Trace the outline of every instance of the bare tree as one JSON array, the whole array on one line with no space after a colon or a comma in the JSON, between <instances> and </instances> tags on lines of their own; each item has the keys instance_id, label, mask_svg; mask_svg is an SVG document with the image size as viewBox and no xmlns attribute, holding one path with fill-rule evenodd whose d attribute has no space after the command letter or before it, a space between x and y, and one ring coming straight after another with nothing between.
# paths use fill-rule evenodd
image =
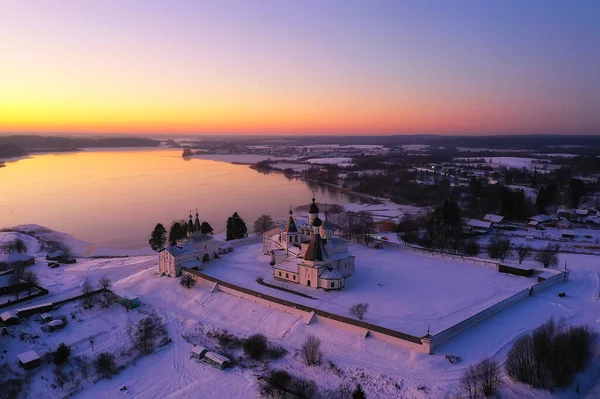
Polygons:
<instances>
[{"instance_id":1,"label":"bare tree","mask_svg":"<svg viewBox=\"0 0 600 399\"><path fill-rule=\"evenodd\" d=\"M321 343L319 339L312 335L309 335L305 341L302 347L302 353L304 360L307 365L312 366L319 365L321 362L322 354L320 348Z\"/></svg>"},{"instance_id":2,"label":"bare tree","mask_svg":"<svg viewBox=\"0 0 600 399\"><path fill-rule=\"evenodd\" d=\"M111 283L110 279L106 276L101 276L98 281L98 283L99 287L105 291L107 291L111 284Z\"/></svg>"},{"instance_id":3,"label":"bare tree","mask_svg":"<svg viewBox=\"0 0 600 399\"><path fill-rule=\"evenodd\" d=\"M28 296L31 296L31 290L34 286L38 284L39 280L38 276L33 272L31 271L27 271L22 274L22 279L28 286Z\"/></svg>"},{"instance_id":4,"label":"bare tree","mask_svg":"<svg viewBox=\"0 0 600 399\"><path fill-rule=\"evenodd\" d=\"M102 276L99 280L99 287L103 290L100 297L100 302L103 308L109 308L114 301L114 296L112 292L110 292L108 288L110 287L111 283L110 279L106 276Z\"/></svg>"},{"instance_id":5,"label":"bare tree","mask_svg":"<svg viewBox=\"0 0 600 399\"><path fill-rule=\"evenodd\" d=\"M84 294L83 301L83 305L85 309L90 309L92 308L94 304L94 300L91 294L94 292L94 288L89 279L86 277L83 282L82 285L81 289L83 296Z\"/></svg>"},{"instance_id":6,"label":"bare tree","mask_svg":"<svg viewBox=\"0 0 600 399\"><path fill-rule=\"evenodd\" d=\"M460 381L460 386L463 391L467 394L469 399L476 399L478 394L478 389L479 385L478 380L478 372L475 366L472 365L467 368Z\"/></svg>"},{"instance_id":7,"label":"bare tree","mask_svg":"<svg viewBox=\"0 0 600 399\"><path fill-rule=\"evenodd\" d=\"M531 247L527 245L519 244L516 249L517 254L518 256L519 264L521 264L523 260L529 256L532 250L532 248Z\"/></svg>"},{"instance_id":8,"label":"bare tree","mask_svg":"<svg viewBox=\"0 0 600 399\"><path fill-rule=\"evenodd\" d=\"M15 290L15 294L17 301L19 298L19 292L20 294L19 285L21 282L24 272L24 270L22 266L19 265L14 267L13 273L10 275L9 282L10 285L16 286Z\"/></svg>"},{"instance_id":9,"label":"bare tree","mask_svg":"<svg viewBox=\"0 0 600 399\"><path fill-rule=\"evenodd\" d=\"M262 214L254 223L254 232L255 232L262 235L264 233L268 231L273 228L275 224L270 215Z\"/></svg>"},{"instance_id":10,"label":"bare tree","mask_svg":"<svg viewBox=\"0 0 600 399\"><path fill-rule=\"evenodd\" d=\"M476 365L478 375L479 389L482 394L486 397L492 396L496 391L501 384L500 367L497 361L486 358Z\"/></svg>"},{"instance_id":11,"label":"bare tree","mask_svg":"<svg viewBox=\"0 0 600 399\"><path fill-rule=\"evenodd\" d=\"M78 356L74 357L75 364L81 374L82 378L86 380L88 380L90 368L90 363L88 359L85 355L80 355L82 356Z\"/></svg>"},{"instance_id":12,"label":"bare tree","mask_svg":"<svg viewBox=\"0 0 600 399\"><path fill-rule=\"evenodd\" d=\"M536 255L535 259L539 262L546 268L550 267L554 267L558 265L558 253L561 247L557 244L554 245L550 243L547 247L539 251Z\"/></svg>"},{"instance_id":13,"label":"bare tree","mask_svg":"<svg viewBox=\"0 0 600 399\"><path fill-rule=\"evenodd\" d=\"M25 253L29 250L28 249L25 243L22 239L18 238L16 238L13 243L14 243L14 250L19 253Z\"/></svg>"},{"instance_id":14,"label":"bare tree","mask_svg":"<svg viewBox=\"0 0 600 399\"><path fill-rule=\"evenodd\" d=\"M487 248L488 254L492 259L499 259L502 261L504 261L506 257L510 255L511 250L510 249L510 244L511 244L509 239L504 239L497 236L493 236L490 241Z\"/></svg>"},{"instance_id":15,"label":"bare tree","mask_svg":"<svg viewBox=\"0 0 600 399\"><path fill-rule=\"evenodd\" d=\"M369 307L369 303L360 303L351 306L350 311L351 314L359 319L359 320L363 320L364 317L367 312Z\"/></svg>"}]
</instances>

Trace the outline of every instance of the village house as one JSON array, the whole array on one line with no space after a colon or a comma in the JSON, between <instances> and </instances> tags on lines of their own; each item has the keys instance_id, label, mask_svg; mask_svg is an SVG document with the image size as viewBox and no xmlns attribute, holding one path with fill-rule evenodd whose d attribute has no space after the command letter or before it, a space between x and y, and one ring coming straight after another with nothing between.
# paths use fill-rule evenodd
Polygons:
<instances>
[{"instance_id":1,"label":"village house","mask_svg":"<svg viewBox=\"0 0 600 399\"><path fill-rule=\"evenodd\" d=\"M352 274L355 266L354 257L349 254L347 241L334 237L333 225L327 218L323 221L318 217L319 209L313 197L310 207L308 223L297 227L291 208L285 227L278 227L263 234L263 253L271 255L271 266L273 266L273 276L278 279L320 289L337 290L344 287L346 278Z\"/></svg>"},{"instance_id":2,"label":"village house","mask_svg":"<svg viewBox=\"0 0 600 399\"><path fill-rule=\"evenodd\" d=\"M492 221L485 221L474 219L468 219L464 226L464 233L471 235L483 235L489 233L492 229Z\"/></svg>"},{"instance_id":3,"label":"village house","mask_svg":"<svg viewBox=\"0 0 600 399\"><path fill-rule=\"evenodd\" d=\"M494 225L502 223L504 221L504 217L500 215L492 214L486 214L484 217L484 221L491 222L493 226Z\"/></svg>"}]
</instances>

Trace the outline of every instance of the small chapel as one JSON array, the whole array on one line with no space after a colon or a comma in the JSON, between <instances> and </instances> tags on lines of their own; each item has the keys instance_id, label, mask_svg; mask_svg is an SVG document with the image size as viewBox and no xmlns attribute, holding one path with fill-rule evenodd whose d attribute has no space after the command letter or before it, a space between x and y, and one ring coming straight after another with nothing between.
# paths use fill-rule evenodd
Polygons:
<instances>
[{"instance_id":1,"label":"small chapel","mask_svg":"<svg viewBox=\"0 0 600 399\"><path fill-rule=\"evenodd\" d=\"M172 277L180 276L182 267L201 270L203 263L220 256L220 243L211 236L206 234L202 234L198 211L196 211L196 217L194 221L190 210L187 232L187 237L177 242L176 245L170 245L159 251L158 262L158 269L160 274Z\"/></svg>"},{"instance_id":2,"label":"small chapel","mask_svg":"<svg viewBox=\"0 0 600 399\"><path fill-rule=\"evenodd\" d=\"M301 225L295 221L291 207L285 226L279 226L263 234L263 252L270 255L274 278L315 288L320 288L328 290L338 290L344 288L346 278L352 274L355 266L354 257L348 253L348 242L334 236L334 226L327 217L327 212L325 212L323 221L319 217L319 209L313 197L308 214L308 222Z\"/></svg>"}]
</instances>

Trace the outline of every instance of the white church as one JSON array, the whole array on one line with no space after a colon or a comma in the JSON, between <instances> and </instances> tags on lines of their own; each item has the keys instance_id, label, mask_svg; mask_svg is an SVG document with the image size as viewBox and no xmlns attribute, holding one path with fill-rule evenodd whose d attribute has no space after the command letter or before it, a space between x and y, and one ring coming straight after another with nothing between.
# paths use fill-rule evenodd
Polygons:
<instances>
[{"instance_id":1,"label":"white church","mask_svg":"<svg viewBox=\"0 0 600 399\"><path fill-rule=\"evenodd\" d=\"M158 262L158 271L160 275L165 275L171 277L176 277L180 276L182 267L201 270L203 263L220 256L220 243L211 236L206 234L201 234L199 215L196 211L196 219L192 222L192 215L190 211L188 227L188 234L186 238L177 242L177 245L170 245L159 251Z\"/></svg>"},{"instance_id":2,"label":"white church","mask_svg":"<svg viewBox=\"0 0 600 399\"><path fill-rule=\"evenodd\" d=\"M285 227L278 227L263 234L263 253L271 255L271 264L273 268L273 276L278 279L296 283L315 288L322 288L328 290L338 290L344 287L346 278L354 272L355 263L354 256L349 255L347 241L334 237L332 224L325 213L323 222L319 217L319 210L314 197L310 206L308 223L297 227L291 208Z\"/></svg>"}]
</instances>

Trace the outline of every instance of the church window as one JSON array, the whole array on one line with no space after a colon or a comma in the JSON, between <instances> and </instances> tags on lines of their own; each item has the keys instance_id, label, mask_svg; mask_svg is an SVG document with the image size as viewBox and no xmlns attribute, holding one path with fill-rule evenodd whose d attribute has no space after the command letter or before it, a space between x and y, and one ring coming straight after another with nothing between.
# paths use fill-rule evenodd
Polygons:
<instances>
[{"instance_id":1,"label":"church window","mask_svg":"<svg viewBox=\"0 0 600 399\"><path fill-rule=\"evenodd\" d=\"M282 272L280 270L279 272L279 276L281 277L282 276Z\"/></svg>"},{"instance_id":2,"label":"church window","mask_svg":"<svg viewBox=\"0 0 600 399\"><path fill-rule=\"evenodd\" d=\"M293 275L293 280L296 280L296 275Z\"/></svg>"},{"instance_id":3,"label":"church window","mask_svg":"<svg viewBox=\"0 0 600 399\"><path fill-rule=\"evenodd\" d=\"M335 288L335 284L333 281L331 284L331 288Z\"/></svg>"},{"instance_id":4,"label":"church window","mask_svg":"<svg viewBox=\"0 0 600 399\"><path fill-rule=\"evenodd\" d=\"M287 272L286 274L286 278L289 278L289 276Z\"/></svg>"}]
</instances>

